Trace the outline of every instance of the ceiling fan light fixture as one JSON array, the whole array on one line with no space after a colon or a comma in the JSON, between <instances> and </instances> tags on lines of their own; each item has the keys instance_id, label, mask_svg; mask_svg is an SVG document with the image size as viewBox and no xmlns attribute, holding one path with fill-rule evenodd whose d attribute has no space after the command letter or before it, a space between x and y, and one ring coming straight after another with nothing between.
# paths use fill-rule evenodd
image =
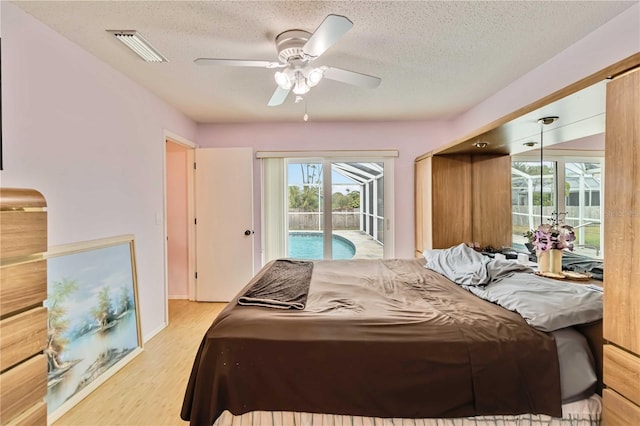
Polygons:
<instances>
[{"instance_id":1,"label":"ceiling fan light fixture","mask_svg":"<svg viewBox=\"0 0 640 426\"><path fill-rule=\"evenodd\" d=\"M275 73L274 77L276 82L279 87L285 90L290 90L293 84L291 78L287 75L286 71L279 71Z\"/></svg>"},{"instance_id":2,"label":"ceiling fan light fixture","mask_svg":"<svg viewBox=\"0 0 640 426\"><path fill-rule=\"evenodd\" d=\"M301 70L296 70L295 75L293 89L293 93L297 95L303 95L309 92L310 88L309 84L308 84L306 79L303 74Z\"/></svg>"},{"instance_id":3,"label":"ceiling fan light fixture","mask_svg":"<svg viewBox=\"0 0 640 426\"><path fill-rule=\"evenodd\" d=\"M313 68L315 69L311 69L307 76L307 82L310 87L314 87L315 86L320 82L323 77L323 70L320 68Z\"/></svg>"},{"instance_id":4,"label":"ceiling fan light fixture","mask_svg":"<svg viewBox=\"0 0 640 426\"><path fill-rule=\"evenodd\" d=\"M353 22L344 16L340 15L329 14L316 29L313 33L296 29L284 31L277 35L275 39L279 62L247 59L197 58L193 61L198 65L211 65L262 68L283 68L279 71L273 73L277 86L267 105L272 106L280 105L288 98L290 91L294 92L296 100L306 94L324 78L359 87L372 89L380 86L381 78L345 69L326 66L313 67L309 65L334 44L348 31L352 28Z\"/></svg>"},{"instance_id":5,"label":"ceiling fan light fixture","mask_svg":"<svg viewBox=\"0 0 640 426\"><path fill-rule=\"evenodd\" d=\"M293 92L297 95L303 95L309 92L310 88L308 84L303 80L300 80L295 83L293 87Z\"/></svg>"},{"instance_id":6,"label":"ceiling fan light fixture","mask_svg":"<svg viewBox=\"0 0 640 426\"><path fill-rule=\"evenodd\" d=\"M106 30L110 33L115 36L118 40L124 44L139 56L146 62L168 62L166 58L155 49L135 30Z\"/></svg>"}]
</instances>

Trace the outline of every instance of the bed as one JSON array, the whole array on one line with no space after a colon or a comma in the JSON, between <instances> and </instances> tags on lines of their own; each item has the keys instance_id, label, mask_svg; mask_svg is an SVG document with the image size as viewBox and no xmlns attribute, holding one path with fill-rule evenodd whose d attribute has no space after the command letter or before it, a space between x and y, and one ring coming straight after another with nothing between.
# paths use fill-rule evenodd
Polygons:
<instances>
[{"instance_id":1,"label":"bed","mask_svg":"<svg viewBox=\"0 0 640 426\"><path fill-rule=\"evenodd\" d=\"M598 394L601 335L601 295L580 285L568 292L578 294L577 303L588 311L550 320L556 330L542 331L530 324L549 321L501 307L497 302L484 300L474 293L514 281L537 279L530 271L514 270L472 260L481 269L489 270L489 285L456 283L445 271L425 267L439 264L433 259L347 260L303 262L285 259L269 262L223 310L206 333L196 355L185 394L181 417L194 425L324 425L329 424L412 425L566 424L591 426L599 424L602 403ZM444 250L433 255L459 259L458 253ZM469 278L469 271L456 265L454 269ZM574 370L568 380L566 370Z\"/></svg>"}]
</instances>

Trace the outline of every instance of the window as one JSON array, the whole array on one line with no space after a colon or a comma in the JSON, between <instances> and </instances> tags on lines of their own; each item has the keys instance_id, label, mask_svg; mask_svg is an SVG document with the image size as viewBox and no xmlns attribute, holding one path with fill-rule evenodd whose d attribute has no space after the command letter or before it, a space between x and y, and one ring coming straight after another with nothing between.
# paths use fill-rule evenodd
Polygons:
<instances>
[{"instance_id":1,"label":"window","mask_svg":"<svg viewBox=\"0 0 640 426\"><path fill-rule=\"evenodd\" d=\"M343 157L336 155L321 157L305 157L300 153L296 156L281 158L263 158L263 263L278 257L318 259L376 258L393 257L393 185L393 158L386 156L375 156L359 158Z\"/></svg>"},{"instance_id":2,"label":"window","mask_svg":"<svg viewBox=\"0 0 640 426\"><path fill-rule=\"evenodd\" d=\"M549 221L552 212L557 211L555 202L556 184L555 162L545 161L541 170L539 161L512 161L512 222L514 237L520 236L529 229L534 229L541 223ZM524 244L524 238L514 238L514 243Z\"/></svg>"},{"instance_id":3,"label":"window","mask_svg":"<svg viewBox=\"0 0 640 426\"><path fill-rule=\"evenodd\" d=\"M575 227L576 239L574 246L574 252L589 256L601 258L603 236L602 219L602 210L603 206L601 194L603 189L602 182L602 161L564 161L565 179L564 207L560 206L561 211L567 211L565 222Z\"/></svg>"},{"instance_id":4,"label":"window","mask_svg":"<svg viewBox=\"0 0 640 426\"><path fill-rule=\"evenodd\" d=\"M513 243L514 247L521 247L526 241L522 234L530 229L534 229L541 223L550 222L552 212L566 213L563 222L575 228L576 238L573 252L595 258L602 258L603 230L602 226L603 190L602 180L604 159L600 157L586 158L577 158L566 156L546 155L542 170L540 168L540 162L523 156L514 157L512 161L512 209Z\"/></svg>"}]
</instances>

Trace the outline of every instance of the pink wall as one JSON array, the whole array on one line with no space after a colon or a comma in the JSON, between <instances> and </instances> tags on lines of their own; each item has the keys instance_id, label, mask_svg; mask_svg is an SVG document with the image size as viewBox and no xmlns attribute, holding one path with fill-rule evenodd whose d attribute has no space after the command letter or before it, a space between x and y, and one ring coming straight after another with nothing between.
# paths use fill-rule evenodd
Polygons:
<instances>
[{"instance_id":1,"label":"pink wall","mask_svg":"<svg viewBox=\"0 0 640 426\"><path fill-rule=\"evenodd\" d=\"M188 295L188 216L187 193L187 149L175 143L167 142L166 163L166 200L167 207L166 211L167 235L167 268L168 294L169 298L187 299Z\"/></svg>"},{"instance_id":2,"label":"pink wall","mask_svg":"<svg viewBox=\"0 0 640 426\"><path fill-rule=\"evenodd\" d=\"M201 147L236 147L251 146L255 151L268 150L365 150L398 149L399 155L395 162L395 241L396 257L413 257L414 249L414 195L413 190L414 158L440 145L447 140L447 122L405 122L345 123L326 123L302 122L281 124L202 124L198 126L197 139ZM259 160L254 160L254 215L256 234L256 263L258 268L261 257L260 222L261 212L260 197L261 189Z\"/></svg>"},{"instance_id":3,"label":"pink wall","mask_svg":"<svg viewBox=\"0 0 640 426\"><path fill-rule=\"evenodd\" d=\"M9 2L3 1L0 5L2 9L2 54L4 170L2 174L2 186L35 188L43 193L48 203L49 244L56 245L134 233L142 332L147 339L165 325L166 300L164 262L164 195L163 180L165 140L164 130L168 130L185 138L194 140L196 124L143 88L30 16Z\"/></svg>"}]
</instances>

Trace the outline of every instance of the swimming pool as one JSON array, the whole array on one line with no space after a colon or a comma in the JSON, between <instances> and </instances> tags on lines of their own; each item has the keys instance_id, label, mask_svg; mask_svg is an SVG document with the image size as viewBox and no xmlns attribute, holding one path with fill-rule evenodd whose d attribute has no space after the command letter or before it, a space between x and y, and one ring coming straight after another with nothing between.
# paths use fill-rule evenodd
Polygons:
<instances>
[{"instance_id":1,"label":"swimming pool","mask_svg":"<svg viewBox=\"0 0 640 426\"><path fill-rule=\"evenodd\" d=\"M290 232L288 237L289 257L301 259L323 259L323 235L319 232ZM332 237L332 255L333 259L349 259L353 257L355 253L355 247L352 242L345 238L334 234Z\"/></svg>"}]
</instances>

